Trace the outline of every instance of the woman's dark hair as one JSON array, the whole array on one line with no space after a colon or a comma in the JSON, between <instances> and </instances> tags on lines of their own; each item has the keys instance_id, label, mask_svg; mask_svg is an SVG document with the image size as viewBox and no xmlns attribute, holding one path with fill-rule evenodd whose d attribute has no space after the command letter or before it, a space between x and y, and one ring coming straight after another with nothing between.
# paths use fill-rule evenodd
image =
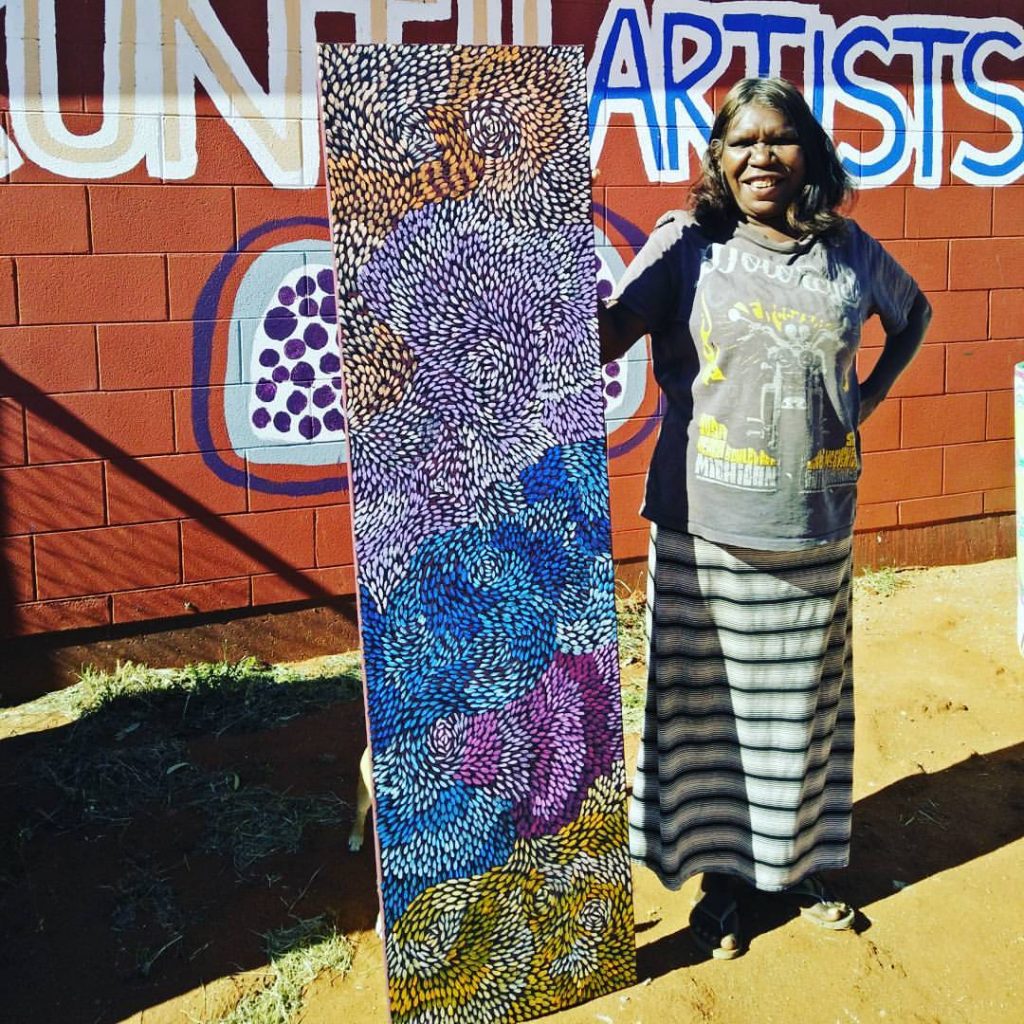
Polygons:
<instances>
[{"instance_id":1,"label":"woman's dark hair","mask_svg":"<svg viewBox=\"0 0 1024 1024\"><path fill-rule=\"evenodd\" d=\"M799 234L827 235L841 232L845 220L836 210L853 196L853 183L840 162L831 139L814 116L801 93L789 81L779 78L745 78L736 83L727 94L713 124L709 143L702 161L701 175L692 187L690 201L696 218L701 225L717 233L738 216L736 204L721 169L721 155L724 138L736 116L748 105L757 105L777 110L784 115L796 132L803 151L805 163L805 184L787 211L787 222Z\"/></svg>"}]
</instances>

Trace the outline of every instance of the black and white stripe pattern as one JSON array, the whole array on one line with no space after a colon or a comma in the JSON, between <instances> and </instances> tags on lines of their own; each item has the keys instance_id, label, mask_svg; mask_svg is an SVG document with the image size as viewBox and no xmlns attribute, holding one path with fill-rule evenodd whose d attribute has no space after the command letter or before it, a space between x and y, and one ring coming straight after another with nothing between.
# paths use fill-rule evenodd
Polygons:
<instances>
[{"instance_id":1,"label":"black and white stripe pattern","mask_svg":"<svg viewBox=\"0 0 1024 1024\"><path fill-rule=\"evenodd\" d=\"M845 866L848 861L852 798L853 706L850 538L806 550L762 551L719 545L685 533L656 527L652 532L648 611L652 639L644 726L630 809L630 853L656 871L666 886L676 889L694 873L713 871L738 875L761 890L781 890L814 871Z\"/></svg>"}]
</instances>

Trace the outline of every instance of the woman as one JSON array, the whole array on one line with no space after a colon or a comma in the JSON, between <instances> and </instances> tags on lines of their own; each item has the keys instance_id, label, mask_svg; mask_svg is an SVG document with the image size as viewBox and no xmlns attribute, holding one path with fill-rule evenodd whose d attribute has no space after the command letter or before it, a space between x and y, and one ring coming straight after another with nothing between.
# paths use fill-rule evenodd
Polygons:
<instances>
[{"instance_id":1,"label":"woman","mask_svg":"<svg viewBox=\"0 0 1024 1024\"><path fill-rule=\"evenodd\" d=\"M846 866L849 857L853 724L852 661L850 630L851 544L860 463L858 429L916 354L930 317L930 306L911 277L871 237L836 212L852 191L831 142L794 86L782 79L745 79L731 89L716 118L689 212L673 212L662 219L599 316L603 361L619 358L642 335L650 333L655 376L665 396L665 414L648 476L644 515L653 521L649 605L651 648L645 721L630 812L630 851L674 890L693 874L703 873L702 895L690 917L696 944L716 958L731 959L743 951L738 898L745 886L796 897L808 919L831 930L851 927L855 911L828 893L817 872ZM854 364L862 323L878 314L887 337L873 372L858 384Z\"/></svg>"}]
</instances>

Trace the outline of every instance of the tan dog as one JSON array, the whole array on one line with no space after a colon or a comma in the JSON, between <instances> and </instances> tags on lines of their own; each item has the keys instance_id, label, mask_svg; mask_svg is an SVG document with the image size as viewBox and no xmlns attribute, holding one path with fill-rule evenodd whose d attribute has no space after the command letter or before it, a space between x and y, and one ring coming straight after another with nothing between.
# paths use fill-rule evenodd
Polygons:
<instances>
[{"instance_id":1,"label":"tan dog","mask_svg":"<svg viewBox=\"0 0 1024 1024\"><path fill-rule=\"evenodd\" d=\"M363 846L366 817L372 805L372 791L371 759L369 747L366 747L362 755L360 761L356 795L356 805L354 818L348 841L348 847L351 852L358 852ZM377 914L374 930L380 939L384 940L384 925L383 910Z\"/></svg>"},{"instance_id":2,"label":"tan dog","mask_svg":"<svg viewBox=\"0 0 1024 1024\"><path fill-rule=\"evenodd\" d=\"M349 851L357 852L362 848L364 837L365 821L372 804L372 783L370 749L366 747L361 757L359 767L359 775L357 785L355 814L348 842Z\"/></svg>"}]
</instances>

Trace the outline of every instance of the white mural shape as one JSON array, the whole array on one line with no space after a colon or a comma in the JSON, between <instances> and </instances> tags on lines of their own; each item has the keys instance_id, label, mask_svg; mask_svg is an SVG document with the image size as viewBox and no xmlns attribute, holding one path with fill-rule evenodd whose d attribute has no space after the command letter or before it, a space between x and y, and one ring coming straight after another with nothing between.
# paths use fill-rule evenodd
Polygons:
<instances>
[{"instance_id":1,"label":"white mural shape","mask_svg":"<svg viewBox=\"0 0 1024 1024\"><path fill-rule=\"evenodd\" d=\"M625 355L602 366L602 400L608 436L638 413L645 396L648 378L647 337L641 337ZM597 291L600 298L609 297L626 270L622 258L603 233L595 228Z\"/></svg>"},{"instance_id":2,"label":"white mural shape","mask_svg":"<svg viewBox=\"0 0 1024 1024\"><path fill-rule=\"evenodd\" d=\"M592 157L597 165L611 114L624 114L633 120L647 176L652 181L684 181L693 177L710 134L713 113L707 98L739 50L743 54L747 76L779 75L784 48L798 51L803 68L801 86L820 121L831 130L838 105L854 110L877 122L882 141L868 152L842 142L838 153L862 188L890 185L912 166L915 185L938 188L948 159L952 174L971 185L1005 185L1024 177L1024 92L1012 84L990 80L984 68L994 54L1015 62L1024 59L1024 26L1007 18L974 18L939 15L893 15L886 18L856 17L839 24L813 4L655 0L649 17L643 0L619 0L608 7L601 26L589 72ZM966 105L993 117L993 125L1010 132L1010 142L999 152L989 152L963 140L949 157L944 152L943 84L950 82ZM860 58L869 55L890 66L898 59L910 68L908 97L891 84L858 72Z\"/></svg>"},{"instance_id":3,"label":"white mural shape","mask_svg":"<svg viewBox=\"0 0 1024 1024\"><path fill-rule=\"evenodd\" d=\"M303 239L273 247L256 257L242 278L233 303L223 389L224 415L232 450L251 464L334 465L348 460L341 395L340 350L337 337L334 280L327 241Z\"/></svg>"},{"instance_id":4,"label":"white mural shape","mask_svg":"<svg viewBox=\"0 0 1024 1024\"><path fill-rule=\"evenodd\" d=\"M443 21L457 14L458 42L548 44L551 40L551 0L512 0L513 39L502 39L502 0L281 0L253 0L253 16L267 18L267 89L263 88L208 0L108 0L103 6L104 58L103 125L93 134L77 135L69 130L60 109L57 46L58 18L82 19L83 13L63 4L58 16L56 0L0 0L0 9L6 8L7 69L14 140L0 134L0 175L18 167L26 160L68 178L101 179L124 173L144 161L150 176L186 181L197 169L195 88L199 83L272 185L305 188L316 185L320 155L316 93L316 15L323 13L346 13L354 16L355 42L402 42L409 23Z\"/></svg>"},{"instance_id":5,"label":"white mural shape","mask_svg":"<svg viewBox=\"0 0 1024 1024\"><path fill-rule=\"evenodd\" d=\"M647 178L652 182L686 181L695 173L714 117L708 97L738 52L749 75L779 74L785 52L797 51L802 68L802 86L820 120L830 129L838 106L856 111L877 123L880 140L868 150L841 142L840 157L862 187L883 187L910 170L917 187L938 188L947 169L956 180L979 186L1007 185L1024 178L1024 92L1016 84L993 77L992 67L1024 61L1024 26L1009 18L918 14L852 18L840 23L814 3L686 0L655 0L649 13L644 0L614 0L606 6L588 70L592 153L595 166L600 158L610 116L624 113L634 124ZM0 131L0 175L29 161L55 174L76 179L108 179L143 164L152 177L187 181L198 167L196 89L199 83L270 183L283 188L315 187L320 166L316 100L316 15L323 13L351 14L356 42L402 42L412 24L454 20L457 43L552 43L552 0L253 0L253 16L267 19L267 88L263 87L208 0L108 0L102 5L103 61L102 124L89 134L72 131L59 105L60 85L56 38L62 20L88 16L54 0L0 0L5 22L11 136ZM951 84L965 106L991 116L993 127L1009 137L1000 150L962 139L947 153L943 86ZM909 92L864 73L864 60L902 69ZM511 38L503 38L502 22L511 23ZM1012 80L1024 78L1019 63Z\"/></svg>"}]
</instances>

